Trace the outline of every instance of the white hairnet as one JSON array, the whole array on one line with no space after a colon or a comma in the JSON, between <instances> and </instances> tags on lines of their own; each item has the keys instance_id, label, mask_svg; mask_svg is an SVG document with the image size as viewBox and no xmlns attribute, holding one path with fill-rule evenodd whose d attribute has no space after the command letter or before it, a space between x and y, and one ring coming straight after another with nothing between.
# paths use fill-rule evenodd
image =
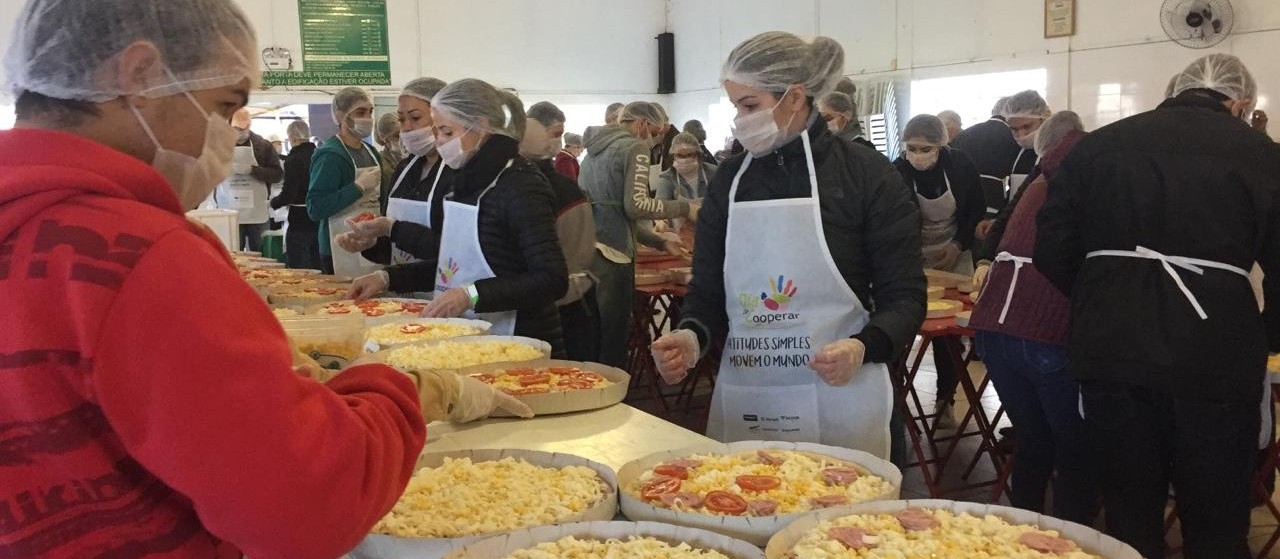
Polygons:
<instances>
[{"instance_id":1,"label":"white hairnet","mask_svg":"<svg viewBox=\"0 0 1280 559\"><path fill-rule=\"evenodd\" d=\"M290 139L299 139L305 141L310 139L311 135L309 126L307 122L302 120L296 120L289 124L286 130L287 134Z\"/></svg>"},{"instance_id":2,"label":"white hairnet","mask_svg":"<svg viewBox=\"0 0 1280 559\"><path fill-rule=\"evenodd\" d=\"M834 88L835 91L845 94L856 101L857 87L851 78L846 76L839 79Z\"/></svg>"},{"instance_id":3,"label":"white hairnet","mask_svg":"<svg viewBox=\"0 0 1280 559\"><path fill-rule=\"evenodd\" d=\"M936 146L946 145L948 141L948 136L944 123L935 115L923 114L912 118L907 124L902 135L904 142L909 142L915 140L921 140Z\"/></svg>"},{"instance_id":4,"label":"white hairnet","mask_svg":"<svg viewBox=\"0 0 1280 559\"><path fill-rule=\"evenodd\" d=\"M261 75L255 34L247 18L233 0L29 0L15 23L4 65L9 90L15 98L28 91L57 99L101 102L127 95L162 96L226 86L248 79L251 87L256 87ZM116 62L120 53L136 42L150 42L158 51L163 66L150 71L141 90L126 90Z\"/></svg>"},{"instance_id":5,"label":"white hairnet","mask_svg":"<svg viewBox=\"0 0 1280 559\"><path fill-rule=\"evenodd\" d=\"M449 84L434 96L431 102L434 109L444 112L475 130L509 137L518 140L522 139L525 129L526 117L522 102L513 94L508 91L498 89L484 81L477 79L462 79Z\"/></svg>"},{"instance_id":6,"label":"white hairnet","mask_svg":"<svg viewBox=\"0 0 1280 559\"><path fill-rule=\"evenodd\" d=\"M693 134L686 132L682 132L674 137L671 145L670 152L673 154L678 146L683 146L690 147L696 151L700 151L701 147L697 138Z\"/></svg>"},{"instance_id":7,"label":"white hairnet","mask_svg":"<svg viewBox=\"0 0 1280 559\"><path fill-rule=\"evenodd\" d=\"M1060 111L1045 121L1036 134L1034 141L1034 148L1037 154L1043 157L1059 145L1064 138L1072 131L1083 131L1084 127L1079 115L1072 111Z\"/></svg>"},{"instance_id":8,"label":"white hairnet","mask_svg":"<svg viewBox=\"0 0 1280 559\"><path fill-rule=\"evenodd\" d=\"M820 107L824 107L830 111L844 115L848 119L853 120L856 116L856 104L849 95L838 91L833 91L821 97L819 103Z\"/></svg>"},{"instance_id":9,"label":"white hairnet","mask_svg":"<svg viewBox=\"0 0 1280 559\"><path fill-rule=\"evenodd\" d=\"M1002 114L1006 118L1025 118L1048 117L1051 111L1047 103L1039 93L1033 90L1026 90L1009 97L1005 103Z\"/></svg>"},{"instance_id":10,"label":"white hairnet","mask_svg":"<svg viewBox=\"0 0 1280 559\"><path fill-rule=\"evenodd\" d=\"M378 138L386 138L401 131L401 127L398 115L395 113L385 113L378 119L376 124L375 133Z\"/></svg>"},{"instance_id":11,"label":"white hairnet","mask_svg":"<svg viewBox=\"0 0 1280 559\"><path fill-rule=\"evenodd\" d=\"M698 120L695 119L685 122L682 131L689 133L695 137L700 142L705 142L707 137L706 131L702 123Z\"/></svg>"},{"instance_id":12,"label":"white hairnet","mask_svg":"<svg viewBox=\"0 0 1280 559\"><path fill-rule=\"evenodd\" d=\"M1010 97L1002 97L996 101L992 108L991 112L991 116L1003 116L1005 112L1005 108Z\"/></svg>"},{"instance_id":13,"label":"white hairnet","mask_svg":"<svg viewBox=\"0 0 1280 559\"><path fill-rule=\"evenodd\" d=\"M414 97L430 103L432 98L442 89L447 85L444 81L430 77L423 77L411 81L405 85L400 94L402 96Z\"/></svg>"},{"instance_id":14,"label":"white hairnet","mask_svg":"<svg viewBox=\"0 0 1280 559\"><path fill-rule=\"evenodd\" d=\"M628 104L623 108L619 118L619 122L626 122L638 120L642 120L655 125L663 123L663 118L655 104L642 101L637 101Z\"/></svg>"},{"instance_id":15,"label":"white hairnet","mask_svg":"<svg viewBox=\"0 0 1280 559\"><path fill-rule=\"evenodd\" d=\"M1175 77L1171 96L1176 96L1190 89L1206 89L1218 92L1235 101L1251 100L1256 98L1257 85L1251 73L1240 59L1234 56L1225 54L1211 54L1196 60Z\"/></svg>"},{"instance_id":16,"label":"white hairnet","mask_svg":"<svg viewBox=\"0 0 1280 559\"><path fill-rule=\"evenodd\" d=\"M843 71L844 65L844 51L840 44L830 38L818 36L810 44L791 33L773 31L756 35L735 47L722 67L720 81L733 81L753 88L776 93L783 93L794 85L804 85L810 97L818 98L833 90Z\"/></svg>"},{"instance_id":17,"label":"white hairnet","mask_svg":"<svg viewBox=\"0 0 1280 559\"><path fill-rule=\"evenodd\" d=\"M331 104L331 111L335 123L341 125L346 116L359 102L364 101L372 105L372 99L368 93L363 89L358 87L347 87L340 90L335 94Z\"/></svg>"},{"instance_id":18,"label":"white hairnet","mask_svg":"<svg viewBox=\"0 0 1280 559\"><path fill-rule=\"evenodd\" d=\"M655 102L651 102L658 115L662 119L655 124L669 124L669 117L664 107L659 103Z\"/></svg>"}]
</instances>

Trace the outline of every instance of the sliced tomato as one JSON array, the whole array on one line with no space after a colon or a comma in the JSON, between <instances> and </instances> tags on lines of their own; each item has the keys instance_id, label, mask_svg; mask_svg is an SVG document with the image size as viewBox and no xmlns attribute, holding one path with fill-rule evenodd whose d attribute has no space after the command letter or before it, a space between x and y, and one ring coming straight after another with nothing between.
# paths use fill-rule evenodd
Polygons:
<instances>
[{"instance_id":1,"label":"sliced tomato","mask_svg":"<svg viewBox=\"0 0 1280 559\"><path fill-rule=\"evenodd\" d=\"M428 327L422 324L404 324L399 327L400 332L408 335L419 334L426 331Z\"/></svg>"},{"instance_id":2,"label":"sliced tomato","mask_svg":"<svg viewBox=\"0 0 1280 559\"><path fill-rule=\"evenodd\" d=\"M374 219L378 216L370 212L364 212L352 218L352 222L359 223L369 221Z\"/></svg>"},{"instance_id":3,"label":"sliced tomato","mask_svg":"<svg viewBox=\"0 0 1280 559\"><path fill-rule=\"evenodd\" d=\"M658 475L685 480L689 479L689 473L688 469L682 466L673 464L662 464L654 467L654 473Z\"/></svg>"},{"instance_id":4,"label":"sliced tomato","mask_svg":"<svg viewBox=\"0 0 1280 559\"><path fill-rule=\"evenodd\" d=\"M644 484L641 489L641 497L647 501L651 501L660 499L662 495L678 492L682 484L681 480L673 478L659 476Z\"/></svg>"},{"instance_id":5,"label":"sliced tomato","mask_svg":"<svg viewBox=\"0 0 1280 559\"><path fill-rule=\"evenodd\" d=\"M522 376L517 382L522 386L529 386L549 384L551 380L550 375L528 375L526 376Z\"/></svg>"},{"instance_id":6,"label":"sliced tomato","mask_svg":"<svg viewBox=\"0 0 1280 559\"><path fill-rule=\"evenodd\" d=\"M743 475L737 477L735 481L738 486L747 491L759 492L768 491L776 488L781 485L781 480L778 476L760 475Z\"/></svg>"},{"instance_id":7,"label":"sliced tomato","mask_svg":"<svg viewBox=\"0 0 1280 559\"><path fill-rule=\"evenodd\" d=\"M579 373L579 378L591 381L597 383L602 382L606 380L603 376L594 372L587 371Z\"/></svg>"},{"instance_id":8,"label":"sliced tomato","mask_svg":"<svg viewBox=\"0 0 1280 559\"><path fill-rule=\"evenodd\" d=\"M549 367L549 372L556 375L575 375L580 372L580 369L573 367Z\"/></svg>"},{"instance_id":9,"label":"sliced tomato","mask_svg":"<svg viewBox=\"0 0 1280 559\"><path fill-rule=\"evenodd\" d=\"M497 379L495 376L489 374L485 374L480 374L472 375L472 377L483 382L487 384L491 384L495 383Z\"/></svg>"},{"instance_id":10,"label":"sliced tomato","mask_svg":"<svg viewBox=\"0 0 1280 559\"><path fill-rule=\"evenodd\" d=\"M549 388L545 387L525 387L527 388L513 389L504 389L505 392L514 396L524 396L538 394L545 394L550 392Z\"/></svg>"},{"instance_id":11,"label":"sliced tomato","mask_svg":"<svg viewBox=\"0 0 1280 559\"><path fill-rule=\"evenodd\" d=\"M385 315L387 312L380 308L366 308L361 310L366 316L371 317L376 317Z\"/></svg>"},{"instance_id":12,"label":"sliced tomato","mask_svg":"<svg viewBox=\"0 0 1280 559\"><path fill-rule=\"evenodd\" d=\"M418 314L422 313L425 309L425 305L420 304L416 303L401 303L402 312L414 314Z\"/></svg>"},{"instance_id":13,"label":"sliced tomato","mask_svg":"<svg viewBox=\"0 0 1280 559\"><path fill-rule=\"evenodd\" d=\"M740 496L726 491L711 491L704 498L704 506L711 511L732 515L739 515L745 513L748 509L748 502Z\"/></svg>"},{"instance_id":14,"label":"sliced tomato","mask_svg":"<svg viewBox=\"0 0 1280 559\"><path fill-rule=\"evenodd\" d=\"M513 369L508 369L506 372L507 374L515 376L522 376L535 375L539 372L530 368L515 368Z\"/></svg>"},{"instance_id":15,"label":"sliced tomato","mask_svg":"<svg viewBox=\"0 0 1280 559\"><path fill-rule=\"evenodd\" d=\"M348 314L352 312L351 308L343 307L328 307L325 311L329 314Z\"/></svg>"}]
</instances>

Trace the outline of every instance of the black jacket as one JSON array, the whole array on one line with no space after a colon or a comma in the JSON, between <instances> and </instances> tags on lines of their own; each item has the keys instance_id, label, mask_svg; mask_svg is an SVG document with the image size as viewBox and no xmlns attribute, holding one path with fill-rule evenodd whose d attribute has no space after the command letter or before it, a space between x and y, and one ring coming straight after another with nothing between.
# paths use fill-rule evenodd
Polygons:
<instances>
[{"instance_id":1,"label":"black jacket","mask_svg":"<svg viewBox=\"0 0 1280 559\"><path fill-rule=\"evenodd\" d=\"M417 223L397 220L392 227L390 237L381 238L375 246L363 252L362 256L371 261L386 265L391 264L391 249L392 243L422 261L436 262L439 249L439 231ZM433 183L443 167L442 161L437 158L424 177L423 172L429 159L409 157L400 163L395 172L389 197L417 201L427 201L430 196ZM430 208L430 224L441 224L443 219L443 201L450 185L442 179ZM399 179L399 187L394 186Z\"/></svg>"},{"instance_id":2,"label":"black jacket","mask_svg":"<svg viewBox=\"0 0 1280 559\"><path fill-rule=\"evenodd\" d=\"M979 174L983 176L982 183L987 207L991 209L988 213L987 218L993 218L998 211L1004 208L1008 201L1004 180L1012 174L1030 174L1036 162L1036 154L1031 150L1023 150L1014 138L1010 129L1001 117L993 117L987 121L967 128L951 142L950 147L965 152L972 160Z\"/></svg>"},{"instance_id":3,"label":"black jacket","mask_svg":"<svg viewBox=\"0 0 1280 559\"><path fill-rule=\"evenodd\" d=\"M482 192L498 177L497 185L483 197L478 218L478 231L482 252L497 277L476 282L480 302L475 311L482 313L515 310L519 312L514 334L548 341L552 346L554 355L563 355L564 347L556 302L568 289L568 273L555 228L556 199L547 180L533 163L518 155L518 142L505 136L495 135L489 137L463 169L456 171L445 169L441 179L441 187L449 183L452 201L475 206ZM436 260L386 268L391 281L390 290L399 292L429 291L435 288ZM509 160L512 165L503 171Z\"/></svg>"},{"instance_id":4,"label":"black jacket","mask_svg":"<svg viewBox=\"0 0 1280 559\"><path fill-rule=\"evenodd\" d=\"M946 185L949 179L957 207L957 230L955 239L961 246L961 251L973 248L975 228L985 215L985 201L978 173L971 159L961 151L943 147L940 152L938 162L933 168L927 171L918 171L901 155L894 163L913 196L919 194L931 200L943 195L947 189ZM943 175L944 169L946 173L945 179Z\"/></svg>"},{"instance_id":5,"label":"black jacket","mask_svg":"<svg viewBox=\"0 0 1280 559\"><path fill-rule=\"evenodd\" d=\"M871 314L870 324L856 337L865 343L867 362L888 362L914 339L924 319L926 308L926 281L923 271L920 238L921 219L917 205L896 169L878 152L835 138L821 119L814 119L809 128L818 183L821 218L826 239L839 272ZM725 314L724 261L730 186L745 158L741 155L726 160L713 178L699 218L694 260L694 277L684 304L682 327L696 332L704 349L728 331L728 320ZM773 153L753 162L741 179L736 201L752 201L809 197L811 189L802 141L798 138Z\"/></svg>"},{"instance_id":6,"label":"black jacket","mask_svg":"<svg viewBox=\"0 0 1280 559\"><path fill-rule=\"evenodd\" d=\"M281 193L270 201L271 209L278 209L287 205L305 205L307 192L310 181L310 170L312 157L316 149L316 145L311 142L305 142L292 148L289 154L283 160L283 185Z\"/></svg>"},{"instance_id":7,"label":"black jacket","mask_svg":"<svg viewBox=\"0 0 1280 559\"><path fill-rule=\"evenodd\" d=\"M1205 90L1192 90L1149 111L1102 128L1079 142L1050 181L1047 201L1038 217L1034 264L1056 286L1072 298L1069 369L1078 379L1108 379L1207 400L1260 401L1267 351L1280 349L1280 264L1280 148L1229 113ZM1174 268L1209 316L1203 321L1159 261L1112 257L1085 258L1090 251L1133 250L1140 245L1163 254L1226 263L1248 271L1257 260L1265 272L1266 315L1260 315L1249 281L1231 272L1205 268L1203 274Z\"/></svg>"}]
</instances>

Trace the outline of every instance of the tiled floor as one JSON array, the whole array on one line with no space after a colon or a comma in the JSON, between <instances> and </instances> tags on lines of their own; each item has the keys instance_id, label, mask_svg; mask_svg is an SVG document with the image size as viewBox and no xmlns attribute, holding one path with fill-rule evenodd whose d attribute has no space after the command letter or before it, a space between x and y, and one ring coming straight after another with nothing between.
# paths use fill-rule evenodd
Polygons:
<instances>
[{"instance_id":1,"label":"tiled floor","mask_svg":"<svg viewBox=\"0 0 1280 559\"><path fill-rule=\"evenodd\" d=\"M694 399L694 407L691 411L677 410L661 410L653 401L635 403L638 407L692 429L699 430L704 420L709 394L702 393ZM944 469L942 488L962 487L966 483L959 477L978 448L979 441L977 437L962 439L950 461ZM1250 546L1256 554L1280 526L1264 506L1253 509L1253 524L1250 535ZM932 410L936 393L936 373L931 357L927 355L914 384L926 410ZM928 493L919 468L913 468L905 472L902 492L903 498L928 498ZM990 486L950 494L946 498L957 500L988 502L991 492ZM989 459L983 458L970 476L970 482L995 479L995 471ZM994 416L1000 404L994 389L988 388L980 400L989 416ZM1176 549L1181 540L1176 523L1169 535L1169 543L1175 550L1167 556L1171 559L1182 557ZM968 407L962 394L958 393L954 414L958 421L966 412ZM969 373L977 380L986 373L981 363L973 363ZM1280 549L1273 549L1266 557L1280 559ZM997 428L1010 426L1007 417L1002 419ZM1271 497L1273 501L1280 505L1280 490ZM1007 499L1002 499L1000 504L1008 505Z\"/></svg>"}]
</instances>

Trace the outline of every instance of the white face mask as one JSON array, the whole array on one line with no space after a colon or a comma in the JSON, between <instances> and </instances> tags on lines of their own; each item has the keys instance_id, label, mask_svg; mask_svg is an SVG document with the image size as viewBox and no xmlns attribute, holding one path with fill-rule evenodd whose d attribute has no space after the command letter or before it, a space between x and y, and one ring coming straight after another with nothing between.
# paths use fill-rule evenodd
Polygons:
<instances>
[{"instance_id":1,"label":"white face mask","mask_svg":"<svg viewBox=\"0 0 1280 559\"><path fill-rule=\"evenodd\" d=\"M695 174L699 168L699 163L697 158L691 158L687 159L675 159L673 165L673 166L681 175L688 176Z\"/></svg>"},{"instance_id":2,"label":"white face mask","mask_svg":"<svg viewBox=\"0 0 1280 559\"><path fill-rule=\"evenodd\" d=\"M350 132L359 138L368 138L373 132L374 122L372 118L352 118L349 126Z\"/></svg>"},{"instance_id":3,"label":"white face mask","mask_svg":"<svg viewBox=\"0 0 1280 559\"><path fill-rule=\"evenodd\" d=\"M756 157L767 155L791 139L785 130L779 128L774 118L775 111L790 90L789 88L769 111L758 111L734 119L733 135L743 146L746 150ZM795 115L793 114L787 126L788 129Z\"/></svg>"},{"instance_id":4,"label":"white face mask","mask_svg":"<svg viewBox=\"0 0 1280 559\"><path fill-rule=\"evenodd\" d=\"M197 157L166 149L161 145L153 131L142 116L141 112L130 102L130 108L141 126L155 146L156 152L151 165L172 185L184 211L196 208L222 182L232 174L232 157L237 141L238 133L221 115L206 112L189 92L183 93L206 118L205 138L201 154Z\"/></svg>"},{"instance_id":5,"label":"white face mask","mask_svg":"<svg viewBox=\"0 0 1280 559\"><path fill-rule=\"evenodd\" d=\"M414 130L404 130L401 134L401 142L407 151L411 154L422 157L426 156L436 149L434 136L430 128L421 128Z\"/></svg>"},{"instance_id":6,"label":"white face mask","mask_svg":"<svg viewBox=\"0 0 1280 559\"><path fill-rule=\"evenodd\" d=\"M1036 134L1036 130L1024 136L1018 137L1016 139L1017 144L1024 149L1034 149L1034 142Z\"/></svg>"},{"instance_id":7,"label":"white face mask","mask_svg":"<svg viewBox=\"0 0 1280 559\"><path fill-rule=\"evenodd\" d=\"M937 163L940 151L936 150L928 154L920 153L913 153L908 150L905 154L906 158L911 165L918 171L926 171L933 168Z\"/></svg>"},{"instance_id":8,"label":"white face mask","mask_svg":"<svg viewBox=\"0 0 1280 559\"><path fill-rule=\"evenodd\" d=\"M445 165L455 170L462 169L473 155L475 150L468 151L463 149L462 138L472 131L468 130L462 134L443 144L438 146L439 153Z\"/></svg>"}]
</instances>

